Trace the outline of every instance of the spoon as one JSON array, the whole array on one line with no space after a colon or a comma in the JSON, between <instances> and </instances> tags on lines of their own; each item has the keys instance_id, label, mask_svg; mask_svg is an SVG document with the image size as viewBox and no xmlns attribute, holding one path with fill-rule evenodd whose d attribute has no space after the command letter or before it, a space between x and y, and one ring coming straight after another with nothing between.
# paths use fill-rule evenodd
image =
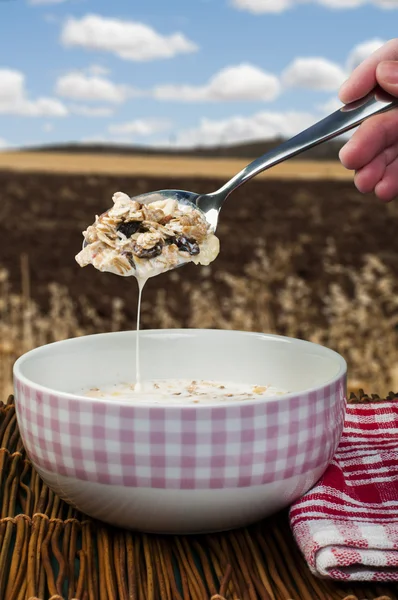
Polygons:
<instances>
[{"instance_id":1,"label":"spoon","mask_svg":"<svg viewBox=\"0 0 398 600\"><path fill-rule=\"evenodd\" d=\"M217 227L220 210L228 196L239 187L260 173L274 166L315 146L340 135L356 127L369 117L398 107L398 99L391 96L378 87L365 97L355 102L344 105L336 111L292 138L284 142L252 162L215 192L207 194L198 194L193 192L181 190L163 190L143 194L133 198L142 203L149 203L153 201L153 196L156 195L156 199L174 198L179 202L194 205L205 215L207 221L215 231ZM87 244L83 242L83 247Z\"/></svg>"}]
</instances>

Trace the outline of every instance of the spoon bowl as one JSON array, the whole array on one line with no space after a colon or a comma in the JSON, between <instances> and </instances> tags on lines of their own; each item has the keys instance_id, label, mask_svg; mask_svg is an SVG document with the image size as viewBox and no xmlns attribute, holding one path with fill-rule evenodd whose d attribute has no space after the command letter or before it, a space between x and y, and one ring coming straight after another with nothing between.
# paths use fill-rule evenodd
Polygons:
<instances>
[{"instance_id":1,"label":"spoon bowl","mask_svg":"<svg viewBox=\"0 0 398 600\"><path fill-rule=\"evenodd\" d=\"M157 200L162 200L173 199L177 200L179 204L184 204L195 207L198 210L205 216L206 220L212 227L215 230L217 226L218 218L218 211L212 211L211 206L207 212L204 212L202 208L198 206L197 200L201 197L197 193L181 190L168 189L166 190L160 190L143 194L132 198L132 200L136 200L142 204L149 204ZM83 244L83 249L88 245L84 239ZM105 211L101 216L106 214L109 211Z\"/></svg>"}]
</instances>

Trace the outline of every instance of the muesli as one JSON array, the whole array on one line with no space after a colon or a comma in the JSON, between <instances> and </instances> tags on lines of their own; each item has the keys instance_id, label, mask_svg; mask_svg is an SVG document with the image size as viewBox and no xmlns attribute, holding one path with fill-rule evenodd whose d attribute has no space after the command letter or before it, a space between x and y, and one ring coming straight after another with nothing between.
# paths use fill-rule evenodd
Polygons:
<instances>
[{"instance_id":1,"label":"muesli","mask_svg":"<svg viewBox=\"0 0 398 600\"><path fill-rule=\"evenodd\" d=\"M172 269L185 263L192 262L196 264L209 265L219 254L219 241L201 211L192 205L181 203L173 198L164 199L160 194L154 192L144 204L135 198L131 198L123 192L116 192L113 197L114 204L111 209L95 219L95 223L87 228L83 233L86 245L75 257L81 268L91 263L96 269L124 276L133 276L144 281L149 278Z\"/></svg>"}]
</instances>

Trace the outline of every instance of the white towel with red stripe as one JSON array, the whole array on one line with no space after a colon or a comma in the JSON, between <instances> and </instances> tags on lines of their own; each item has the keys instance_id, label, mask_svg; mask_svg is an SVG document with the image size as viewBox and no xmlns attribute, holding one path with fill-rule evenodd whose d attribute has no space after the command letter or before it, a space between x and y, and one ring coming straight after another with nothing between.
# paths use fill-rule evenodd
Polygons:
<instances>
[{"instance_id":1,"label":"white towel with red stripe","mask_svg":"<svg viewBox=\"0 0 398 600\"><path fill-rule=\"evenodd\" d=\"M290 521L294 536L312 572L316 575L338 580L375 581L398 581L398 401L385 401L366 404L348 404L344 432L337 451L326 472L313 489L291 506Z\"/></svg>"}]
</instances>

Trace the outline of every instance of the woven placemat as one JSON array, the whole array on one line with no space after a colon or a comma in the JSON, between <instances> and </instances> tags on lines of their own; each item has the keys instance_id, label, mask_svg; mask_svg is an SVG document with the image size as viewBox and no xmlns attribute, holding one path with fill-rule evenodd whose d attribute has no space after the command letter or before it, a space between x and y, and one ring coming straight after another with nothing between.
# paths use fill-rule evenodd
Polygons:
<instances>
[{"instance_id":1,"label":"woven placemat","mask_svg":"<svg viewBox=\"0 0 398 600\"><path fill-rule=\"evenodd\" d=\"M346 585L317 579L311 575L293 539L285 511L252 527L222 534L187 537L146 535L114 529L80 514L58 498L41 480L26 457L18 429L12 396L6 404L0 403L0 600L165 600L261 600L398 600L398 591L395 584ZM361 392L358 397L351 395L350 402L378 401L378 396L368 396Z\"/></svg>"}]
</instances>

